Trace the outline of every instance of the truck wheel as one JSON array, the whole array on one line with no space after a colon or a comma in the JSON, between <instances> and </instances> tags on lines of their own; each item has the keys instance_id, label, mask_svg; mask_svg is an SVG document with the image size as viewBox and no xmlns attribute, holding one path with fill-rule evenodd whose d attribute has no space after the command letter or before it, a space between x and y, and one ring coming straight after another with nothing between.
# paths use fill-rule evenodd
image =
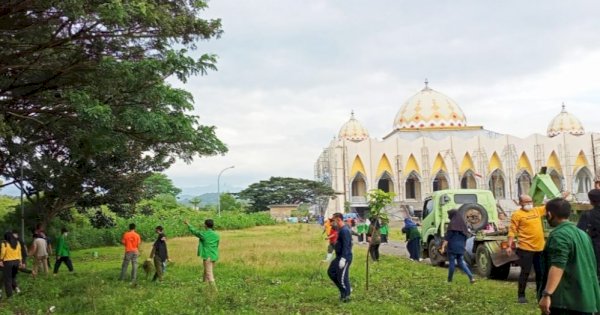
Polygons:
<instances>
[{"instance_id":1,"label":"truck wheel","mask_svg":"<svg viewBox=\"0 0 600 315\"><path fill-rule=\"evenodd\" d=\"M439 248L436 244L435 239L431 239L428 244L428 249L429 257L430 261L433 266L440 266L440 267L445 265L445 257L441 254L440 254L438 250Z\"/></svg>"},{"instance_id":2,"label":"truck wheel","mask_svg":"<svg viewBox=\"0 0 600 315\"><path fill-rule=\"evenodd\" d=\"M477 273L482 277L486 278L490 278L492 272L492 268L493 264L489 253L487 249L484 245L479 245L477 248L475 258L476 256Z\"/></svg>"},{"instance_id":3,"label":"truck wheel","mask_svg":"<svg viewBox=\"0 0 600 315\"><path fill-rule=\"evenodd\" d=\"M461 206L458 210L462 217L469 227L474 231L478 231L486 227L488 223L488 214L485 208L479 204L473 203L465 204Z\"/></svg>"}]
</instances>

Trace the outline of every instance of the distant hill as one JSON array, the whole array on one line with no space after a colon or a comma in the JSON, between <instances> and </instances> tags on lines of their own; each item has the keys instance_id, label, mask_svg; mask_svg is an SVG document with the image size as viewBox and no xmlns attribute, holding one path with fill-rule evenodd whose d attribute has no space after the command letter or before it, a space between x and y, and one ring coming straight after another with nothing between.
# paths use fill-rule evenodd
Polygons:
<instances>
[{"instance_id":1,"label":"distant hill","mask_svg":"<svg viewBox=\"0 0 600 315\"><path fill-rule=\"evenodd\" d=\"M200 207L206 206L209 205L217 205L218 203L218 194L216 193L204 193L199 196L201 200ZM197 196L187 195L180 195L179 197L178 195L179 202L186 205L191 206L190 200Z\"/></svg>"}]
</instances>

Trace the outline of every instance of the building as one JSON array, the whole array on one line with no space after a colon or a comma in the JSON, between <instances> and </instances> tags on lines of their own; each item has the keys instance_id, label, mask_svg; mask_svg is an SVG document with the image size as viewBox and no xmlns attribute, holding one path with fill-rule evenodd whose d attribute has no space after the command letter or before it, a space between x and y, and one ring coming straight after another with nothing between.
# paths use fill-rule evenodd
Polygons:
<instances>
[{"instance_id":1,"label":"building","mask_svg":"<svg viewBox=\"0 0 600 315\"><path fill-rule=\"evenodd\" d=\"M475 188L491 190L500 204L509 209L516 207L512 201L517 199L519 194L528 191L534 174L543 166L547 166L549 174L561 190L570 192L579 201L587 200L587 194L598 171L595 163L600 160L596 151L600 145L600 135L596 133L586 133L580 121L573 115L568 113L564 104L561 111L549 123L546 135L534 134L524 138L489 131L480 126L469 126L465 115L457 103L445 95L430 88L425 81L425 87L405 102L394 118L392 131L380 140L370 137L367 129L351 114L350 120L343 125L338 134L323 151L315 164L315 179L327 183L336 191L337 197L330 200L325 210L329 214L349 210L361 212L367 208L367 191L378 188L396 194L394 207L411 206L421 210L423 200L434 191L449 188Z\"/></svg>"}]
</instances>

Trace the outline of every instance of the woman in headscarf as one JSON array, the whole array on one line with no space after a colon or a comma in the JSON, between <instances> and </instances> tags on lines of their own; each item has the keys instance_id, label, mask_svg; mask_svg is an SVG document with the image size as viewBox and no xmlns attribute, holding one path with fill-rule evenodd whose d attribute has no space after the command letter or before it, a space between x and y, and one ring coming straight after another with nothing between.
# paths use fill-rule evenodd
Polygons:
<instances>
[{"instance_id":1,"label":"woman in headscarf","mask_svg":"<svg viewBox=\"0 0 600 315\"><path fill-rule=\"evenodd\" d=\"M442 246L440 250L442 253L445 252L447 246L447 253L449 262L448 277L448 282L452 282L455 266L456 264L468 276L471 283L475 282L473 275L464 261L463 256L464 254L466 241L470 234L471 234L463 218L455 208L447 212L450 220Z\"/></svg>"},{"instance_id":2,"label":"woman in headscarf","mask_svg":"<svg viewBox=\"0 0 600 315\"><path fill-rule=\"evenodd\" d=\"M12 296L14 290L20 292L17 285L16 278L19 268L22 264L22 257L21 246L18 240L11 231L5 233L4 238L0 245L0 267L3 267L3 275L5 291L8 298Z\"/></svg>"},{"instance_id":3,"label":"woman in headscarf","mask_svg":"<svg viewBox=\"0 0 600 315\"><path fill-rule=\"evenodd\" d=\"M421 261L420 254L420 246L421 236L416 223L410 218L404 218L404 226L402 232L406 234L407 248L409 255L410 259L414 261Z\"/></svg>"}]
</instances>

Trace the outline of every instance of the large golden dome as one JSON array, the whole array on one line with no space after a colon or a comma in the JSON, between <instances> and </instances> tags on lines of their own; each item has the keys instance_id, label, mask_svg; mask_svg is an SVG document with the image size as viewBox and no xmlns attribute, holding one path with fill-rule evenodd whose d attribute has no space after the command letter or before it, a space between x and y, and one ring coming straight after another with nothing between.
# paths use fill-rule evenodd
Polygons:
<instances>
[{"instance_id":1,"label":"large golden dome","mask_svg":"<svg viewBox=\"0 0 600 315\"><path fill-rule=\"evenodd\" d=\"M450 128L463 127L467 126L466 117L458 104L447 96L430 88L429 88L427 80L423 89L405 102L396 115L393 125L394 129L406 129L425 128L429 129L442 128Z\"/></svg>"},{"instance_id":2,"label":"large golden dome","mask_svg":"<svg viewBox=\"0 0 600 315\"><path fill-rule=\"evenodd\" d=\"M585 131L579 119L574 116L566 111L565 105L563 102L561 112L551 121L549 125L547 131L547 136L552 137L559 135L563 133L567 133L578 136L583 135Z\"/></svg>"},{"instance_id":3,"label":"large golden dome","mask_svg":"<svg viewBox=\"0 0 600 315\"><path fill-rule=\"evenodd\" d=\"M338 136L340 139L344 139L354 141L361 141L369 138L369 134L367 130L359 121L354 118L354 113L352 111L350 120L343 125L340 130Z\"/></svg>"}]
</instances>

